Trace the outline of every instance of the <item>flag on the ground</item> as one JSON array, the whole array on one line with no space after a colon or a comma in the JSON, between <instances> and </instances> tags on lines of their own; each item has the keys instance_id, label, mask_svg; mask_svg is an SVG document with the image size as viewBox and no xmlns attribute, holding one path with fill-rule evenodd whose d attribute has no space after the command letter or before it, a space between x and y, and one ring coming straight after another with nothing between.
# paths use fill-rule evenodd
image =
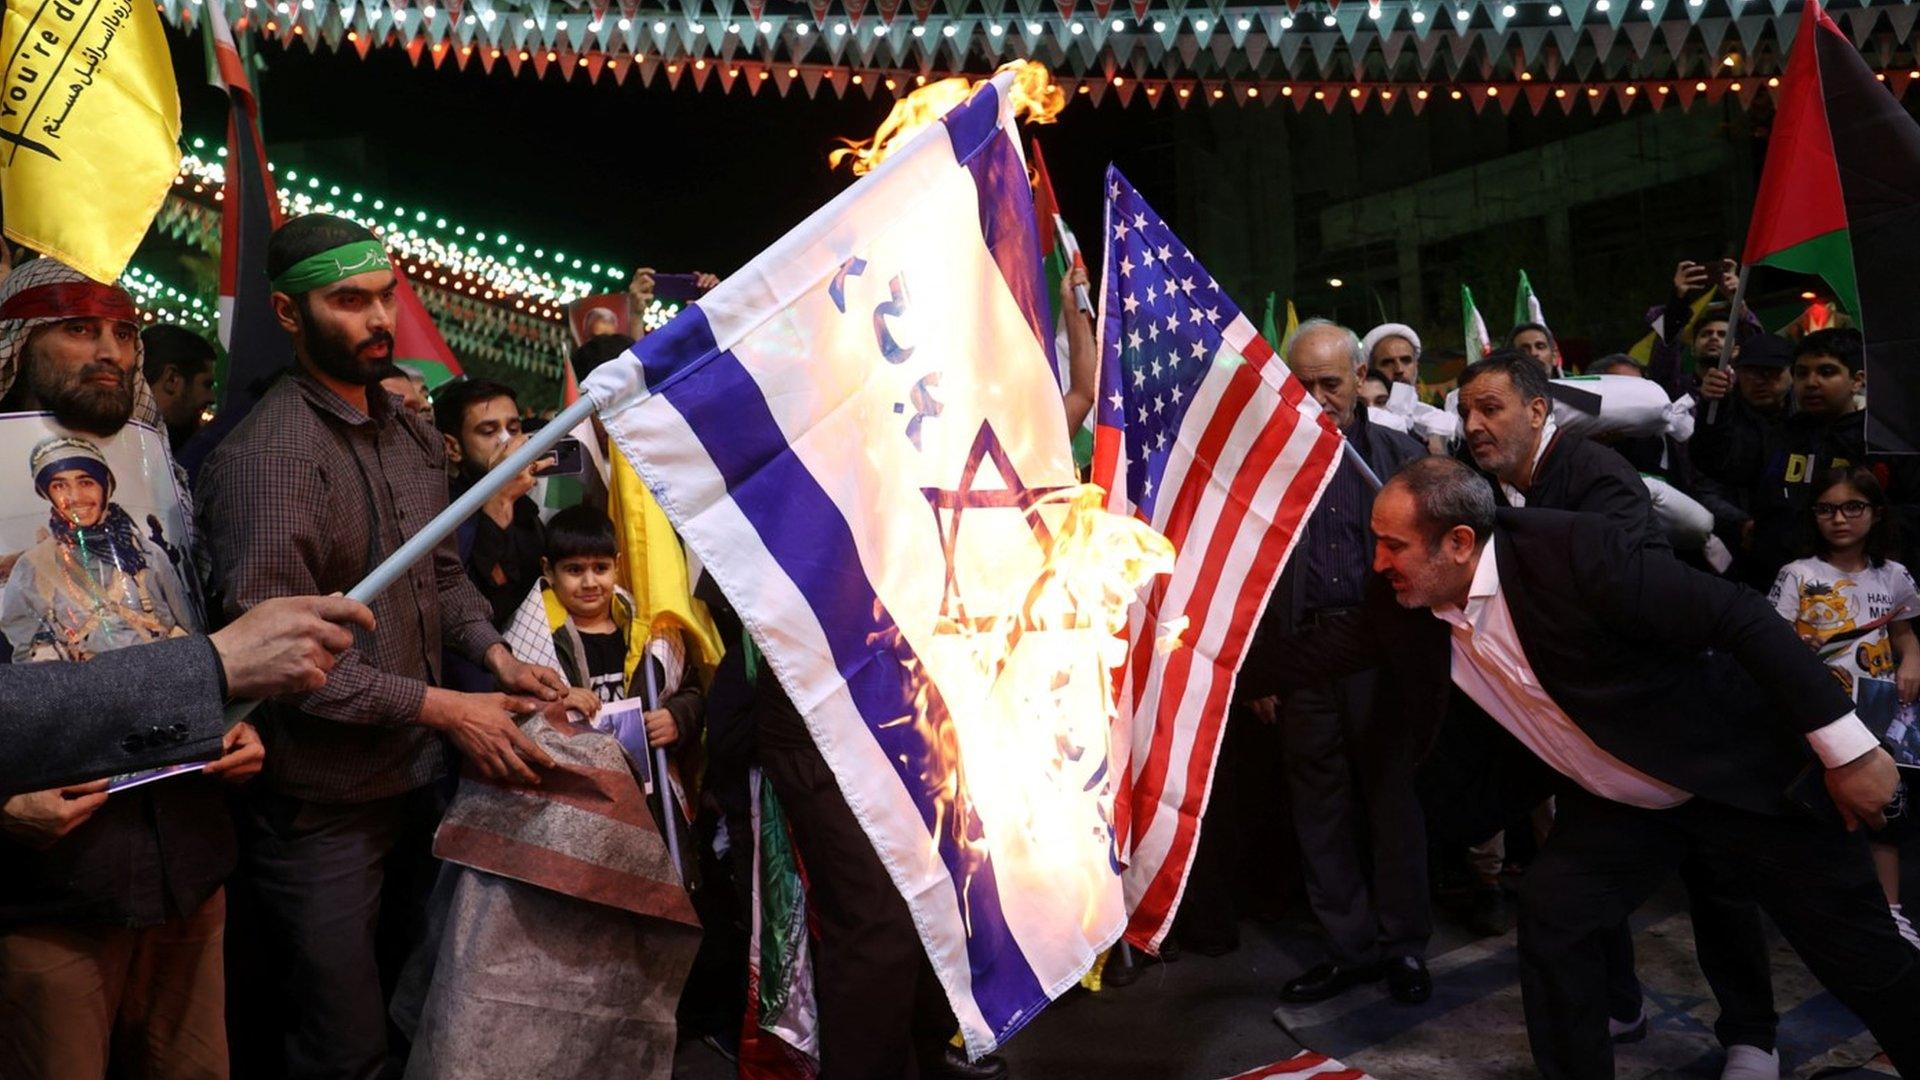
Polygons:
<instances>
[{"instance_id":1,"label":"flag on the ground","mask_svg":"<svg viewBox=\"0 0 1920 1080\"><path fill-rule=\"evenodd\" d=\"M582 382L614 441L726 595L798 709L854 814L907 905L972 1053L986 1053L1072 985L1120 931L1124 916L1106 816L1112 795L1101 710L1043 708L1011 696L1072 667L1071 681L1098 693L1102 639L1062 624L1021 637L1003 665L980 665L977 644L997 627L1024 627L1023 604L1045 571L1054 536L1053 494L1076 482L1048 346L1052 333L1029 184L1007 103L1013 75L1003 72L725 282ZM1072 656L1040 650L1065 639L1078 643Z\"/></svg>"},{"instance_id":2,"label":"flag on the ground","mask_svg":"<svg viewBox=\"0 0 1920 1080\"><path fill-rule=\"evenodd\" d=\"M403 361L423 372L430 386L434 386L464 374L463 369L413 289L402 267L396 262L392 267L396 282L392 356L396 362Z\"/></svg>"},{"instance_id":3,"label":"flag on the ground","mask_svg":"<svg viewBox=\"0 0 1920 1080\"><path fill-rule=\"evenodd\" d=\"M1920 276L1912 270L1914 250L1920 249L1920 126L1877 79L1852 42L1814 0L1806 1L1778 97L1779 103L1743 255L1745 266L1766 265L1823 276L1866 337L1867 441L1871 450L1920 453L1920 306L1912 301Z\"/></svg>"},{"instance_id":4,"label":"flag on the ground","mask_svg":"<svg viewBox=\"0 0 1920 1080\"><path fill-rule=\"evenodd\" d=\"M1136 515L1171 540L1178 554L1172 578L1158 580L1132 611L1128 661L1120 680L1116 757L1131 748L1115 813L1130 917L1127 940L1157 952L1184 890L1237 670L1278 575L1339 457L1342 437L1217 283L1117 170L1109 168L1100 332L1101 378L1093 481L1108 491L1109 510ZM1185 623L1181 647L1163 650L1155 640L1160 626Z\"/></svg>"},{"instance_id":5,"label":"flag on the ground","mask_svg":"<svg viewBox=\"0 0 1920 1080\"><path fill-rule=\"evenodd\" d=\"M818 1073L818 1021L804 879L777 795L757 768L750 772L751 818L754 835L747 990L738 1061L740 1080L808 1080Z\"/></svg>"},{"instance_id":6,"label":"flag on the ground","mask_svg":"<svg viewBox=\"0 0 1920 1080\"><path fill-rule=\"evenodd\" d=\"M1463 283L1461 287L1461 304L1463 320L1463 335L1464 347L1470 362L1492 352L1492 344L1486 323L1476 306L1469 287Z\"/></svg>"},{"instance_id":7,"label":"flag on the ground","mask_svg":"<svg viewBox=\"0 0 1920 1080\"><path fill-rule=\"evenodd\" d=\"M113 282L120 276L171 188L179 163L180 107L169 48L156 7L146 3L109 4L93 0L71 3L8 3L0 11L0 51L6 58L0 86L0 206L4 207L4 236L57 259L97 282Z\"/></svg>"},{"instance_id":8,"label":"flag on the ground","mask_svg":"<svg viewBox=\"0 0 1920 1080\"><path fill-rule=\"evenodd\" d=\"M1291 1058L1235 1075L1224 1080L1302 1080L1309 1077L1315 1080L1374 1080L1369 1074L1361 1070L1349 1068L1338 1061L1321 1054L1303 1050Z\"/></svg>"}]
</instances>

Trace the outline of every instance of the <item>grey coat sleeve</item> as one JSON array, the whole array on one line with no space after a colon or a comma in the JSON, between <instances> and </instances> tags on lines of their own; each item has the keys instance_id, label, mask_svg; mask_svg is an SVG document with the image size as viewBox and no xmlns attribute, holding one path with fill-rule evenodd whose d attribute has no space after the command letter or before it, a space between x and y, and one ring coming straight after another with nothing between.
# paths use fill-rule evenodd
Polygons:
<instances>
[{"instance_id":1,"label":"grey coat sleeve","mask_svg":"<svg viewBox=\"0 0 1920 1080\"><path fill-rule=\"evenodd\" d=\"M0 796L40 790L144 769L217 756L224 731L224 678L216 652L206 636L193 636L116 650L84 663L54 662L0 665L0 735L6 750L0 754Z\"/></svg>"}]
</instances>

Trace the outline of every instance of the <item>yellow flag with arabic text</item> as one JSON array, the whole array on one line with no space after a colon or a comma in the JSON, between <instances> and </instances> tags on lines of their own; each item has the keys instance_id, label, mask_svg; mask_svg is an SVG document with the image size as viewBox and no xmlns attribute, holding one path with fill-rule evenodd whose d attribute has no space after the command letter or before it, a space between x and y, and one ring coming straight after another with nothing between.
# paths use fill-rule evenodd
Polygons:
<instances>
[{"instance_id":1,"label":"yellow flag with arabic text","mask_svg":"<svg viewBox=\"0 0 1920 1080\"><path fill-rule=\"evenodd\" d=\"M680 633L682 645L697 668L710 675L725 652L720 635L705 604L692 596L686 557L682 544L664 513L624 456L615 448L610 452L611 476L609 509L618 537L626 583L635 603L634 627L629 633L628 675L631 679L651 639L672 628Z\"/></svg>"},{"instance_id":2,"label":"yellow flag with arabic text","mask_svg":"<svg viewBox=\"0 0 1920 1080\"><path fill-rule=\"evenodd\" d=\"M111 282L122 273L167 194L179 166L180 107L170 54L157 10L149 0L8 0L0 22L0 196L7 238L63 261L96 281Z\"/></svg>"}]
</instances>

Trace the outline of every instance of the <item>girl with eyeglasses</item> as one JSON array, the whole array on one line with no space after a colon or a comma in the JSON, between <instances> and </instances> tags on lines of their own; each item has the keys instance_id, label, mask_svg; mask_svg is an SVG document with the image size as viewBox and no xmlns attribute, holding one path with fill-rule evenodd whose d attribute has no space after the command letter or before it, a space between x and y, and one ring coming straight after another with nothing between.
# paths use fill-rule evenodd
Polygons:
<instances>
[{"instance_id":1,"label":"girl with eyeglasses","mask_svg":"<svg viewBox=\"0 0 1920 1080\"><path fill-rule=\"evenodd\" d=\"M1817 651L1854 699L1860 720L1891 743L1896 761L1907 768L1920 767L1920 725L1915 724L1914 701L1920 697L1920 644L1910 620L1920 613L1920 598L1909 570L1889 556L1898 548L1881 481L1866 467L1840 466L1824 471L1816 480L1806 525L1806 545L1814 554L1783 566L1769 596L1779 614L1793 622L1802 639ZM1871 838L1874 862L1895 919L1903 935L1920 948L1920 937L1900 910L1898 848L1909 817L1890 815L1888 827Z\"/></svg>"}]
</instances>

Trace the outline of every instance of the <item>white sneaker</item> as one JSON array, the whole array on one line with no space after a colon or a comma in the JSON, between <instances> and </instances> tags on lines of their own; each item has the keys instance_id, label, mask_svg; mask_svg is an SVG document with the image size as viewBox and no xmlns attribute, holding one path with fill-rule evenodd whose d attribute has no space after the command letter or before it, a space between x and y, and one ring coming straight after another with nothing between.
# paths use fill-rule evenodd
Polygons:
<instances>
[{"instance_id":1,"label":"white sneaker","mask_svg":"<svg viewBox=\"0 0 1920 1080\"><path fill-rule=\"evenodd\" d=\"M1721 1080L1779 1080L1780 1072L1778 1051L1763 1051L1753 1045L1737 1044L1727 1048L1727 1058L1721 1074Z\"/></svg>"},{"instance_id":2,"label":"white sneaker","mask_svg":"<svg viewBox=\"0 0 1920 1080\"><path fill-rule=\"evenodd\" d=\"M1920 949L1920 932L1916 932L1915 927L1904 914L1900 904L1895 903L1889 905L1897 929L1900 934L1907 942L1915 947Z\"/></svg>"}]
</instances>

